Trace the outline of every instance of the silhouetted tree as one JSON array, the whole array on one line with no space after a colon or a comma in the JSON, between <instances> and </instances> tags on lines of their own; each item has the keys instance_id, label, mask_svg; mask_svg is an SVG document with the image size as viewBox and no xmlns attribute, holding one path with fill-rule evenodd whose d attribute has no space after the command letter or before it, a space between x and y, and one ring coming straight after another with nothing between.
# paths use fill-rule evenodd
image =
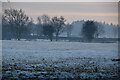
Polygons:
<instances>
[{"instance_id":1,"label":"silhouetted tree","mask_svg":"<svg viewBox=\"0 0 120 80\"><path fill-rule=\"evenodd\" d=\"M50 17L48 15L44 14L43 15L37 18L38 23L41 24L48 24L52 21L50 21Z\"/></svg>"},{"instance_id":2,"label":"silhouetted tree","mask_svg":"<svg viewBox=\"0 0 120 80\"><path fill-rule=\"evenodd\" d=\"M43 34L52 41L53 40L53 36L54 30L53 26L49 24L45 24L47 25L43 25Z\"/></svg>"},{"instance_id":3,"label":"silhouetted tree","mask_svg":"<svg viewBox=\"0 0 120 80\"><path fill-rule=\"evenodd\" d=\"M55 16L57 17L53 17L52 20L52 25L54 26L56 38L56 42L58 39L59 35L63 30L63 25L64 25L66 20L65 19L65 18L61 16L59 17Z\"/></svg>"},{"instance_id":4,"label":"silhouetted tree","mask_svg":"<svg viewBox=\"0 0 120 80\"><path fill-rule=\"evenodd\" d=\"M43 24L46 24L46 20L44 19L45 17L46 16L47 18L49 18L49 17L47 17L47 15L42 15L42 16L40 16L37 18L37 21L38 23L37 23L37 28L36 28L37 33L39 36L42 36L43 35ZM43 17L44 16L44 17ZM48 19L47 20L48 20Z\"/></svg>"},{"instance_id":5,"label":"silhouetted tree","mask_svg":"<svg viewBox=\"0 0 120 80\"><path fill-rule=\"evenodd\" d=\"M94 22L95 21L87 21L83 24L82 33L84 38L90 42L91 42L94 37L96 32L97 32L97 27Z\"/></svg>"},{"instance_id":6,"label":"silhouetted tree","mask_svg":"<svg viewBox=\"0 0 120 80\"><path fill-rule=\"evenodd\" d=\"M34 22L32 18L31 17L30 22L28 25L25 26L27 27L26 31L23 32L21 37L24 37L26 39L30 39L30 37L32 32L32 28L35 27L36 27L34 23L32 22Z\"/></svg>"},{"instance_id":7,"label":"silhouetted tree","mask_svg":"<svg viewBox=\"0 0 120 80\"><path fill-rule=\"evenodd\" d=\"M40 17L38 17L39 31L41 29L43 35L50 39L52 42L54 30L53 24L52 26L50 18L48 15L45 14Z\"/></svg>"},{"instance_id":8,"label":"silhouetted tree","mask_svg":"<svg viewBox=\"0 0 120 80\"><path fill-rule=\"evenodd\" d=\"M9 23L7 24L11 26L12 32L18 40L20 40L22 33L26 31L27 30L27 26L31 23L31 20L29 18L22 9L16 10L18 9L5 9L4 12L3 16L4 16L5 21L6 21Z\"/></svg>"}]
</instances>

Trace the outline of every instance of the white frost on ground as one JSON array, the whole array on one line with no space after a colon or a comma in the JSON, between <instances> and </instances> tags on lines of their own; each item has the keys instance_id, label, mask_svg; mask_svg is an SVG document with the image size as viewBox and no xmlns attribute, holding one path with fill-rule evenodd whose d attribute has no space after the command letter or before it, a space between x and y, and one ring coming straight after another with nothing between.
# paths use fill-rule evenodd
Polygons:
<instances>
[{"instance_id":1,"label":"white frost on ground","mask_svg":"<svg viewBox=\"0 0 120 80\"><path fill-rule=\"evenodd\" d=\"M41 69L41 71L43 71L52 70L51 68L54 68L59 71L58 68L62 70L64 73L64 69L69 69L67 68L74 69L75 71L79 68L78 67L84 70L88 70L88 71L92 69L96 70L96 65L101 71L108 69L109 72L110 68L112 73L116 67L112 66L117 63L111 61L111 59L119 57L118 56L118 47L117 43L90 43L72 42L58 42L40 41L19 41L11 40L13 41L6 40L2 42L3 46L3 63L4 69L11 69L12 66L18 70L19 70L19 67L22 67L22 71L24 69L34 70L32 69ZM48 69L46 70L42 67L45 67ZM67 70L68 73L71 70ZM42 69L43 68L43 70Z\"/></svg>"},{"instance_id":2,"label":"white frost on ground","mask_svg":"<svg viewBox=\"0 0 120 80\"><path fill-rule=\"evenodd\" d=\"M33 41L3 41L3 58L10 59L10 58L26 60L32 59L35 60L39 60L41 58L45 58L43 57L53 59L63 58L76 57L99 57L112 58L116 58L118 55L117 50L118 52L117 48L118 49L117 43L88 43L72 42L49 42Z\"/></svg>"}]
</instances>

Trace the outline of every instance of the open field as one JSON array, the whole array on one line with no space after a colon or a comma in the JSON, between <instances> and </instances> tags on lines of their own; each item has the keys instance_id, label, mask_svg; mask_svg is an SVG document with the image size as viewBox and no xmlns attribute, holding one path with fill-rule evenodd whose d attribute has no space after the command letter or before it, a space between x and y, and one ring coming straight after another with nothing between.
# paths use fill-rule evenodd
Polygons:
<instances>
[{"instance_id":1,"label":"open field","mask_svg":"<svg viewBox=\"0 0 120 80\"><path fill-rule=\"evenodd\" d=\"M82 79L82 80L86 79L97 80L95 79L106 80L106 79L113 80L119 80L117 73L117 70L118 66L117 62L112 61L111 59L119 57L118 56L118 47L117 43L91 43L71 42L59 42L39 41L23 41L5 40L2 42L3 48L2 54L3 62L3 80L13 79L34 79L38 80L45 79L64 79L73 79L77 80Z\"/></svg>"}]
</instances>

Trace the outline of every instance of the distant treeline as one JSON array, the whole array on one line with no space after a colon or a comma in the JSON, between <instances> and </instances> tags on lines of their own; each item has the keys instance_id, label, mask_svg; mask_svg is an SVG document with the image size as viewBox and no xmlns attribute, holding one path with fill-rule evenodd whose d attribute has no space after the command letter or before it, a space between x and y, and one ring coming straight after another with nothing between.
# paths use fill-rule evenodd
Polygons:
<instances>
[{"instance_id":1,"label":"distant treeline","mask_svg":"<svg viewBox=\"0 0 120 80\"><path fill-rule=\"evenodd\" d=\"M5 9L3 14L2 17L2 39L5 40L18 39L16 40L25 39L29 40L32 39L50 39L48 40L53 41L53 39L57 41L59 41L57 40L62 38L59 38L59 35L64 32L68 33L67 34L67 37L64 39L70 39L71 41L70 34L71 36L71 32L73 28L72 24L67 23L66 25L66 20L63 16L59 16L49 17L48 15L44 14L42 16L38 16L37 20L37 24L34 24L34 23L33 19L26 15L24 11L21 9ZM87 21L83 24L81 32L82 36L82 39L85 41L91 42L93 39L98 37L99 35L100 34L104 32L103 30L103 26L97 25L95 21L87 20L89 21Z\"/></svg>"}]
</instances>

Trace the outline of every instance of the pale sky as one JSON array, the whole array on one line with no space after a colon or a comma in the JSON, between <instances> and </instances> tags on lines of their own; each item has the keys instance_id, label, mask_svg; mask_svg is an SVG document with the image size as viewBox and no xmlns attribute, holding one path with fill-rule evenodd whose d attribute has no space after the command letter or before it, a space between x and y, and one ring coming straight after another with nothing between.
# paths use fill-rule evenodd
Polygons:
<instances>
[{"instance_id":1,"label":"pale sky","mask_svg":"<svg viewBox=\"0 0 120 80\"><path fill-rule=\"evenodd\" d=\"M36 23L36 21L37 17L42 15L45 14L49 15L50 17L55 16L64 16L67 20L67 22L71 23L72 21L83 20L83 19L86 20L94 20L109 23L118 24L118 3L116 2L11 2L10 4L6 3L4 3L2 4L3 8L9 8L11 6L12 8L23 9L27 15L33 18Z\"/></svg>"}]
</instances>

